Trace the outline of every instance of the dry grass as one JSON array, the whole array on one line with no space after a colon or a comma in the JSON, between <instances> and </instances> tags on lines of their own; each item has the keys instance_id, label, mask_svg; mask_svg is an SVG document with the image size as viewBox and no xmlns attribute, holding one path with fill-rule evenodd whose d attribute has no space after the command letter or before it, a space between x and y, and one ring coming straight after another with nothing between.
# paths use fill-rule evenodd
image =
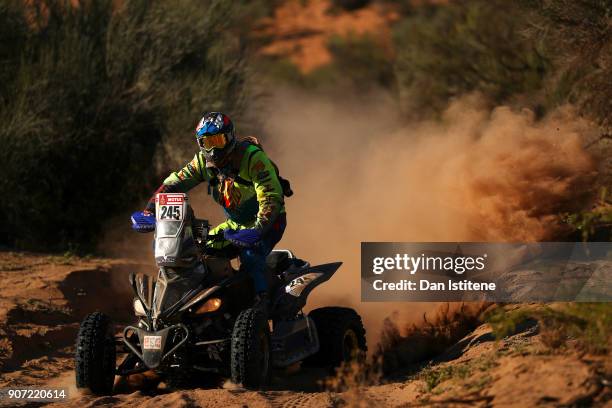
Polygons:
<instances>
[{"instance_id":1,"label":"dry grass","mask_svg":"<svg viewBox=\"0 0 612 408\"><path fill-rule=\"evenodd\" d=\"M321 385L327 390L333 392L342 392L348 390L357 390L363 387L379 384L381 380L382 376L380 361L378 360L367 361L364 355L357 357L351 361L343 363L335 370L335 374L323 380Z\"/></svg>"},{"instance_id":2,"label":"dry grass","mask_svg":"<svg viewBox=\"0 0 612 408\"><path fill-rule=\"evenodd\" d=\"M490 303L476 303L453 305L446 303L438 309L431 319L424 315L420 324L411 324L401 330L393 320L388 317L385 321L381 341L374 356L375 361L380 361L383 374L390 374L409 365L425 361L441 353L450 346L468 334L482 322L481 316L484 310L489 307Z\"/></svg>"},{"instance_id":3,"label":"dry grass","mask_svg":"<svg viewBox=\"0 0 612 408\"><path fill-rule=\"evenodd\" d=\"M489 304L469 304L451 305L447 303L439 308L437 312L430 318L425 315L420 323L408 325L402 331L392 317L386 318L379 347L369 361L363 354L354 356L353 360L343 364L335 370L335 374L322 381L322 386L334 394L335 406L352 407L365 407L376 406L377 401L371 400L367 391L370 386L381 384L385 375L390 374L410 364L423 362L440 353L476 328L481 322L481 316ZM466 365L461 365L456 367L427 367L416 377L425 382L428 392L434 389L440 383L453 378L464 379L476 368Z\"/></svg>"}]
</instances>

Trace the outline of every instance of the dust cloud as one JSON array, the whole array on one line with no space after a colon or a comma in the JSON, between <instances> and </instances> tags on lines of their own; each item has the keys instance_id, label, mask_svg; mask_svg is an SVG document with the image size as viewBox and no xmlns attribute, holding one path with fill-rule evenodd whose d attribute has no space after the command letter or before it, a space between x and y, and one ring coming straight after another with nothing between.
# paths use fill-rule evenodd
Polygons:
<instances>
[{"instance_id":1,"label":"dust cloud","mask_svg":"<svg viewBox=\"0 0 612 408\"><path fill-rule=\"evenodd\" d=\"M530 111L516 112L507 107L487 108L478 96L469 96L452 103L439 121L404 123L384 97L373 96L370 103L365 104L347 94L340 98L321 97L290 90L279 90L271 97L269 114L265 119L267 137L263 145L281 169L281 174L290 179L295 195L287 200L288 226L283 239L276 247L293 249L297 255L316 264L340 260L345 263L331 280L313 292L310 306L349 305L358 309L368 327L370 344L377 340L383 319L397 309L406 321L419 320L423 312L432 310L438 305L411 303L360 303L360 241L538 241L555 239L563 232L557 217L559 213L578 209L585 205L595 174L595 164L581 147L582 136L590 131L589 124L577 118L570 108L563 108L537 122Z\"/></svg>"},{"instance_id":2,"label":"dust cloud","mask_svg":"<svg viewBox=\"0 0 612 408\"><path fill-rule=\"evenodd\" d=\"M563 108L538 121L530 111L516 112L507 107L487 108L478 96L469 96L452 103L439 121L405 123L394 109L395 104L383 95L332 97L285 89L276 91L267 101L268 110L254 112L264 125L264 148L279 166L282 175L291 180L295 195L287 199L288 227L277 248L288 248L314 265L334 261L345 262L332 279L313 292L309 301L309 308L334 305L355 307L364 318L370 346L377 343L384 318L399 310L398 325L419 321L423 313L435 310L439 305L428 303L360 303L360 242L365 241L539 241L556 239L563 231L557 214L580 209L589 199L589 191L595 175L595 163L580 146L584 135L591 132L589 124L577 118L570 108ZM127 257L154 266L151 243L152 236L132 233L124 217L107 226L107 235L101 248L107 255ZM223 211L209 198L204 185L190 192L190 200L198 217L220 223Z\"/></svg>"}]
</instances>

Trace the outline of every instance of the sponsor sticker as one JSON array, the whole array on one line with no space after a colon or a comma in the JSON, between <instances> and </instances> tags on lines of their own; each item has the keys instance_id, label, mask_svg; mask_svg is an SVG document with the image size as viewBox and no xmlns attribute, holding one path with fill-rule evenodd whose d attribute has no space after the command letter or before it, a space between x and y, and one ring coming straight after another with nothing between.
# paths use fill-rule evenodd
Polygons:
<instances>
[{"instance_id":1,"label":"sponsor sticker","mask_svg":"<svg viewBox=\"0 0 612 408\"><path fill-rule=\"evenodd\" d=\"M173 194L165 193L161 193L157 195L158 201L160 205L173 204L182 204L185 200L185 196L183 193Z\"/></svg>"},{"instance_id":2,"label":"sponsor sticker","mask_svg":"<svg viewBox=\"0 0 612 408\"><path fill-rule=\"evenodd\" d=\"M312 281L322 275L321 273L309 273L298 277L292 280L289 284L285 286L285 292L292 295L296 297L300 296L304 288Z\"/></svg>"}]
</instances>

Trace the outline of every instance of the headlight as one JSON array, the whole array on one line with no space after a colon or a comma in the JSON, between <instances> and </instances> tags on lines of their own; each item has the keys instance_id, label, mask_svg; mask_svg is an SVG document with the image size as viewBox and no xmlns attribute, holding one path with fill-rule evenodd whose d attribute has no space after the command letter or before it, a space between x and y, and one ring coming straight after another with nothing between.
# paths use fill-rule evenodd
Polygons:
<instances>
[{"instance_id":1,"label":"headlight","mask_svg":"<svg viewBox=\"0 0 612 408\"><path fill-rule=\"evenodd\" d=\"M146 312L144 306L140 300L136 298L135 298L133 303L134 311L137 317L138 316L146 316Z\"/></svg>"},{"instance_id":2,"label":"headlight","mask_svg":"<svg viewBox=\"0 0 612 408\"><path fill-rule=\"evenodd\" d=\"M219 309L222 303L221 299L217 298L211 298L205 302L199 307L196 309L195 314L202 314L206 313L213 312Z\"/></svg>"}]
</instances>

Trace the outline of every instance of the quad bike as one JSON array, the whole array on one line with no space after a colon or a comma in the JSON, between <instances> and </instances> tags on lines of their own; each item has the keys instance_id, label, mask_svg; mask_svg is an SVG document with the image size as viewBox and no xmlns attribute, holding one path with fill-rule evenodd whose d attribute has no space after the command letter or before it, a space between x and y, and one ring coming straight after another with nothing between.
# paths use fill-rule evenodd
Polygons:
<instances>
[{"instance_id":1,"label":"quad bike","mask_svg":"<svg viewBox=\"0 0 612 408\"><path fill-rule=\"evenodd\" d=\"M272 368L283 368L299 362L309 365L334 367L366 351L365 333L360 316L353 309L338 307L325 307L313 310L307 316L302 310L311 291L331 277L340 266L340 262L314 266L296 257L289 250L273 250L267 258L267 275L270 291L269 313L265 317L260 308L253 307L255 297L252 281L247 272L231 265L240 251L234 246L212 249L221 237L209 235L209 222L195 218L185 194L158 194L156 198L155 257L159 269L156 279L144 274L130 274L129 281L135 295L133 302L137 322L124 327L121 335L116 335L111 319L99 311L85 316L78 333L76 352L76 386L100 395L112 393L115 376L126 376L151 370L172 386L178 386L208 373L216 373L248 388L269 385ZM117 366L117 354L127 354Z\"/></svg>"}]
</instances>

